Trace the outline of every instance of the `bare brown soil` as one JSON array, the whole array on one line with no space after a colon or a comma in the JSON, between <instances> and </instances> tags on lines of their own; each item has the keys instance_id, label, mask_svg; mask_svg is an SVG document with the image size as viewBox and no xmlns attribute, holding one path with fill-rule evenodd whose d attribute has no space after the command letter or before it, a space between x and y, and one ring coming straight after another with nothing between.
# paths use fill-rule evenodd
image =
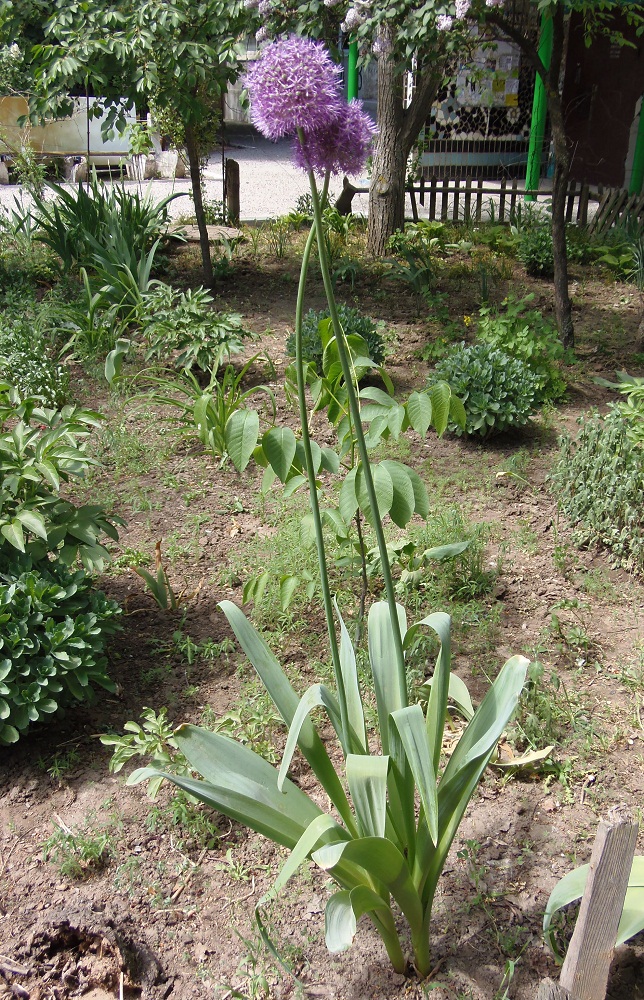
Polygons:
<instances>
[{"instance_id":1,"label":"bare brown soil","mask_svg":"<svg viewBox=\"0 0 644 1000\"><path fill-rule=\"evenodd\" d=\"M231 635L216 602L225 598L241 604L244 580L255 571L263 538L268 546L286 515L277 500L258 501L260 472L251 466L243 476L206 458L192 444L169 445L160 415L112 398L78 370L86 398L110 413L110 425L125 427L133 456L129 464L109 459L90 487L128 521L114 555L133 549L150 555L161 538L172 581L187 599L179 612L159 611L135 574L118 564L100 582L104 590L124 604L123 630L110 645L108 660L119 691L80 708L3 752L0 785L0 994L43 1000L83 997L224 997L406 998L532 999L539 981L557 970L540 936L544 905L558 877L588 859L599 816L619 802L637 811L644 804L642 647L644 631L641 582L610 566L605 554L576 551L545 482L561 428L574 429L578 414L611 398L592 378L630 369L640 304L633 290L580 270L573 287L581 364L570 371L570 401L523 432L481 445L449 437L422 442L412 435L405 459L422 471L437 502L462 504L471 520L490 524L489 559L500 558L497 583L470 620L459 605L454 667L480 698L489 676L515 651L539 656L560 682L554 700L570 704L549 769L508 778L491 768L471 803L442 880L431 929L436 970L428 985L392 973L380 940L365 920L349 953L331 957L323 945L326 878L311 863L268 912L270 932L297 978L287 973L263 949L253 923L253 908L272 881L285 852L223 817L211 816L212 836L204 840L173 820L169 787L151 804L143 786L125 787L123 775L108 772L109 751L95 737L138 717L143 706L167 707L171 721L200 721L207 706L217 716L248 696L250 671L237 651L189 663L173 641L173 632L219 643ZM273 365L257 362L253 379L270 382L279 402L278 420L295 423L282 392L286 340L294 312L298 261L256 264L247 258L220 289L221 305L241 310ZM392 330L388 370L401 393L423 384L428 366L417 353L439 330L405 289L363 277L345 297ZM319 608L300 600L292 614L259 623L302 691L316 675L312 662L325 659L324 627ZM108 834L103 865L73 879L43 855L43 843L60 829ZM636 940L616 955L609 995L614 1000L644 998L644 946ZM445 275L441 280L453 319L476 312L478 282ZM587 644L566 643L552 631L552 606L563 599L579 599L581 611L559 612L566 629L582 625ZM546 312L552 291L517 272L511 284L518 294L531 285ZM523 449L528 454L524 483L507 475L507 460ZM191 251L173 261L178 275L196 284L199 280ZM501 985L507 960L519 961L506 995ZM296 780L309 791L312 782L301 763L295 763ZM267 735L279 751L285 736L269 725ZM321 287L311 285L310 305L323 306ZM498 301L511 285L501 280L492 289ZM318 416L317 439L329 433ZM544 722L543 744L554 742ZM70 766L56 767L71 752Z\"/></svg>"}]
</instances>

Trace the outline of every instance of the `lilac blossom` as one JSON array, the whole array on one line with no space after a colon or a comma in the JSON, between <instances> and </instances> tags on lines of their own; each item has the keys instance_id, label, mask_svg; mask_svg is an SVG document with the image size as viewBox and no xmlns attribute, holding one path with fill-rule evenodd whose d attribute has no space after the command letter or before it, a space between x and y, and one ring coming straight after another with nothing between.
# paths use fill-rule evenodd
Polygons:
<instances>
[{"instance_id":1,"label":"lilac blossom","mask_svg":"<svg viewBox=\"0 0 644 1000\"><path fill-rule=\"evenodd\" d=\"M452 16L443 14L438 16L436 20L436 26L439 31L446 31L452 28L454 19Z\"/></svg>"},{"instance_id":2,"label":"lilac blossom","mask_svg":"<svg viewBox=\"0 0 644 1000\"><path fill-rule=\"evenodd\" d=\"M471 0L455 0L455 15L457 19L464 19L467 15L470 9L471 5Z\"/></svg>"},{"instance_id":3,"label":"lilac blossom","mask_svg":"<svg viewBox=\"0 0 644 1000\"><path fill-rule=\"evenodd\" d=\"M341 25L341 30L345 33L349 33L359 27L363 23L364 17L356 6L349 8Z\"/></svg>"},{"instance_id":4,"label":"lilac blossom","mask_svg":"<svg viewBox=\"0 0 644 1000\"><path fill-rule=\"evenodd\" d=\"M364 167L376 129L368 115L363 111L361 101L353 100L341 108L335 119L327 126L304 132L303 144L299 138L295 140L293 151L295 164L306 171L310 170L319 175L323 175L328 171L332 174L340 173L354 175L360 172Z\"/></svg>"},{"instance_id":5,"label":"lilac blossom","mask_svg":"<svg viewBox=\"0 0 644 1000\"><path fill-rule=\"evenodd\" d=\"M491 7L501 7L503 4L504 0L486 0L486 6Z\"/></svg>"},{"instance_id":6,"label":"lilac blossom","mask_svg":"<svg viewBox=\"0 0 644 1000\"><path fill-rule=\"evenodd\" d=\"M299 127L309 131L326 128L339 114L342 107L339 90L340 67L336 66L322 43L303 38L293 37L287 40L277 41L266 47L246 75L244 82L249 92L251 103L251 120L261 133L275 141L283 136L295 133Z\"/></svg>"}]
</instances>

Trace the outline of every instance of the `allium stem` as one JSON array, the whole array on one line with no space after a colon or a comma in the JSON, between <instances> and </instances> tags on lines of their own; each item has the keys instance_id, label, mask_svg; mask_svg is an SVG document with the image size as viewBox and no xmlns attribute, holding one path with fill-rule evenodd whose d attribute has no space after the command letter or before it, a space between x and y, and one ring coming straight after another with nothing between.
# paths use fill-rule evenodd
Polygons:
<instances>
[{"instance_id":1,"label":"allium stem","mask_svg":"<svg viewBox=\"0 0 644 1000\"><path fill-rule=\"evenodd\" d=\"M341 740L345 755L352 752L347 706L335 627L335 620L328 574L321 516L319 505L308 423L308 412L306 403L304 367L302 351L302 330L305 287L312 247L317 234L315 227L311 227L302 256L300 276L296 306L295 325L296 364L298 402L311 511L313 519L319 565L320 579L332 661L335 677L341 716L342 735ZM325 199L328 187L329 174L324 183L322 198Z\"/></svg>"},{"instance_id":2,"label":"allium stem","mask_svg":"<svg viewBox=\"0 0 644 1000\"><path fill-rule=\"evenodd\" d=\"M403 645L393 583L387 550L363 428L359 403L353 382L350 359L345 344L344 335L338 314L325 246L321 204L313 171L308 171L312 198L321 272L346 387L351 418L353 422L368 500L373 514L373 524L379 552L386 598L389 608L396 656L399 685L403 706L408 702ZM304 146L303 131L298 130L300 141Z\"/></svg>"}]
</instances>

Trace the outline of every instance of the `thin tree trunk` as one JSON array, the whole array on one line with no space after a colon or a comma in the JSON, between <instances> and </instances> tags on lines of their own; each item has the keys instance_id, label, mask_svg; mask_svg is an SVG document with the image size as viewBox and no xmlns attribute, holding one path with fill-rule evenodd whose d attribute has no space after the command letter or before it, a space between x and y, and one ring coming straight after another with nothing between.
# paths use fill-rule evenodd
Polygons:
<instances>
[{"instance_id":1,"label":"thin tree trunk","mask_svg":"<svg viewBox=\"0 0 644 1000\"><path fill-rule=\"evenodd\" d=\"M378 138L373 160L373 168L369 194L367 252L377 257L384 255L389 237L397 230L404 227L406 163L408 152L404 149L402 141L403 115L401 77L391 56L384 56L379 59L378 76Z\"/></svg>"},{"instance_id":2,"label":"thin tree trunk","mask_svg":"<svg viewBox=\"0 0 644 1000\"><path fill-rule=\"evenodd\" d=\"M192 126L186 125L185 131L186 149L189 161L190 173L197 225L199 232L201 254L204 279L204 284L208 287L212 287L214 283L214 277L210 252L210 247L203 205L198 143Z\"/></svg>"},{"instance_id":3,"label":"thin tree trunk","mask_svg":"<svg viewBox=\"0 0 644 1000\"><path fill-rule=\"evenodd\" d=\"M367 242L367 251L376 257L385 254L388 239L397 230L404 228L405 214L405 187L407 158L429 114L445 73L445 58L437 53L435 60L419 72L412 101L406 110L402 103L402 77L397 64L391 56L384 55L379 59L378 78L378 138L373 160L373 169L369 195L369 208Z\"/></svg>"},{"instance_id":4,"label":"thin tree trunk","mask_svg":"<svg viewBox=\"0 0 644 1000\"><path fill-rule=\"evenodd\" d=\"M560 338L565 348L574 349L574 329L572 317L572 305L569 294L565 215L566 194L569 180L570 158L559 87L563 56L565 26L563 9L560 5L553 13L553 51L546 85L551 122L555 161L552 202L552 228L554 275L554 296L555 314Z\"/></svg>"},{"instance_id":5,"label":"thin tree trunk","mask_svg":"<svg viewBox=\"0 0 644 1000\"><path fill-rule=\"evenodd\" d=\"M562 65L564 57L565 19L564 4L558 3L552 8L553 30L553 44L550 67L546 70L532 41L497 11L491 11L486 18L487 23L498 27L506 37L515 42L543 80L546 90L555 156L555 170L553 179L552 224L554 275L554 296L555 314L560 338L566 348L574 348L574 328L572 318L572 307L568 287L568 269L565 233L565 203L569 176L570 156L565 127L560 89Z\"/></svg>"}]
</instances>

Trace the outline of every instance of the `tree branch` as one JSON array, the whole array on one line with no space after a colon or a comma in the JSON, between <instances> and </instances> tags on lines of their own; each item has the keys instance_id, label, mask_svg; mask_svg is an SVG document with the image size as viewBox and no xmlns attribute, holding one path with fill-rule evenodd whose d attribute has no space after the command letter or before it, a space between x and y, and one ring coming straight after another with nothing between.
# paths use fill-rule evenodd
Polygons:
<instances>
[{"instance_id":1,"label":"tree branch","mask_svg":"<svg viewBox=\"0 0 644 1000\"><path fill-rule=\"evenodd\" d=\"M508 21L501 15L496 12L493 12L486 15L485 23L493 25L498 28L509 39L517 44L540 77L547 83L547 69L539 56L537 46L533 43L517 28Z\"/></svg>"}]
</instances>

